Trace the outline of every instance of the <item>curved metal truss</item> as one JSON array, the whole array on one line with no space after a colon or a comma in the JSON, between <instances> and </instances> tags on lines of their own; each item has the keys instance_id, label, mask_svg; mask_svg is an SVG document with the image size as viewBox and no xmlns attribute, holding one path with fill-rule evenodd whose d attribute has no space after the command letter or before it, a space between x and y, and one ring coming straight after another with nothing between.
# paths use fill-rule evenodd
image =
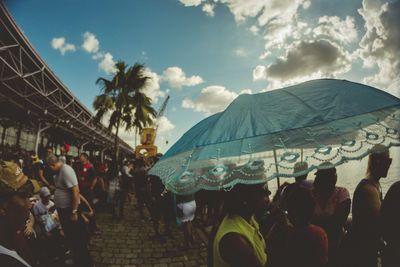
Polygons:
<instances>
[{"instance_id":1,"label":"curved metal truss","mask_svg":"<svg viewBox=\"0 0 400 267\"><path fill-rule=\"evenodd\" d=\"M4 5L3 1L0 1L0 97L11 103L27 110L27 114L35 114L40 118L44 118L44 122L48 124L56 124L64 130L73 133L84 142L89 141L100 146L109 146L113 144L114 136L107 128L100 124L94 122L94 116L72 93L52 71L42 59L32 46L26 37L20 29ZM133 153L133 148L120 139L120 146L124 152Z\"/></svg>"}]
</instances>

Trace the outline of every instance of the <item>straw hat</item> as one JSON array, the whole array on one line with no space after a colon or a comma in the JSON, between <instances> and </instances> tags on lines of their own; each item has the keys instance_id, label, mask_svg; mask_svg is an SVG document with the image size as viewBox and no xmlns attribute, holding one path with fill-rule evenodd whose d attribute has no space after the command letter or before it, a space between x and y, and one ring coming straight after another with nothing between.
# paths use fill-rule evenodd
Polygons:
<instances>
[{"instance_id":1,"label":"straw hat","mask_svg":"<svg viewBox=\"0 0 400 267\"><path fill-rule=\"evenodd\" d=\"M28 181L28 177L24 175L24 174L17 164L13 162L5 161L1 161L0 164L0 181L4 184L16 191L17 190L21 187Z\"/></svg>"},{"instance_id":2,"label":"straw hat","mask_svg":"<svg viewBox=\"0 0 400 267\"><path fill-rule=\"evenodd\" d=\"M296 174L302 172L302 173L306 173L307 169L308 171L308 166L307 162L298 162L294 165L294 169L293 173Z\"/></svg>"},{"instance_id":3,"label":"straw hat","mask_svg":"<svg viewBox=\"0 0 400 267\"><path fill-rule=\"evenodd\" d=\"M32 162L33 164L40 163L41 163L41 161L38 156L39 155L33 155L32 157L31 155Z\"/></svg>"}]
</instances>

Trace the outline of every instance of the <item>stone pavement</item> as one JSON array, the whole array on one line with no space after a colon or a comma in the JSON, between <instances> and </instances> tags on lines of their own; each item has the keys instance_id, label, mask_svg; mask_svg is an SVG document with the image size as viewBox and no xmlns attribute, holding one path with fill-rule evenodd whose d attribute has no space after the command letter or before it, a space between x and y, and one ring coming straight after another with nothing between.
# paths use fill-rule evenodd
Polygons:
<instances>
[{"instance_id":1,"label":"stone pavement","mask_svg":"<svg viewBox=\"0 0 400 267\"><path fill-rule=\"evenodd\" d=\"M206 266L206 257L207 259L206 245L200 242L196 235L196 246L192 249L184 249L180 248L183 241L183 233L176 227L173 228L173 240L168 240L163 244L154 238L154 234L151 223L140 219L139 214L134 208L132 203L127 205L125 218L120 221L113 220L110 214L106 213L101 213L96 215L97 222L103 233L99 236L93 236L91 242L90 248L96 267L101 267L105 266L116 267L130 266L167 267ZM146 211L146 217L149 217Z\"/></svg>"}]
</instances>

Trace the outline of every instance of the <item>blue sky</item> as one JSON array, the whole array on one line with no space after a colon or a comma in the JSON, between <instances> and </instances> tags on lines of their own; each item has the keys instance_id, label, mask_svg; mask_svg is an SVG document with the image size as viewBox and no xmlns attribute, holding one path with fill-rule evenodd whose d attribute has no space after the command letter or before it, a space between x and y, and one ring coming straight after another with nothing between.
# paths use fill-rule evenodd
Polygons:
<instances>
[{"instance_id":1,"label":"blue sky","mask_svg":"<svg viewBox=\"0 0 400 267\"><path fill-rule=\"evenodd\" d=\"M313 78L333 77L366 83L388 91L398 96L400 67L399 58L400 51L399 28L399 16L393 15L400 10L399 1L360 0L356 1L334 0L330 1L316 0L245 0L118 0L114 1L88 0L45 0L37 1L31 0L19 1L7 0L6 4L19 25L42 57L73 93L90 109L94 97L100 90L94 83L99 76L106 77L112 73L112 63L120 59L130 64L137 62L144 63L153 79L147 90L154 100L154 105L158 107L168 92L171 97L165 116L160 122L158 143L163 152L188 129L206 116L222 110L240 93L252 93L274 89ZM133 145L133 134L123 133L123 138Z\"/></svg>"}]
</instances>

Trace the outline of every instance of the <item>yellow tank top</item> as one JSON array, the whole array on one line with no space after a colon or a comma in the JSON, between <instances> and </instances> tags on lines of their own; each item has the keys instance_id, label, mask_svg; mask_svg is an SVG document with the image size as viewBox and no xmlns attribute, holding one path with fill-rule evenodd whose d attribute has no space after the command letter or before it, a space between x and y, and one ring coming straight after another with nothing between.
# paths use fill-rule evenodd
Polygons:
<instances>
[{"instance_id":1,"label":"yellow tank top","mask_svg":"<svg viewBox=\"0 0 400 267\"><path fill-rule=\"evenodd\" d=\"M220 241L226 234L231 233L237 233L245 237L252 246L255 255L258 259L261 265L265 265L267 261L266 249L266 245L264 239L261 234L259 230L259 226L253 216L250 223L249 223L244 219L240 216L226 216L223 220L216 234L213 245L213 267L229 267L229 264L226 263L221 256L219 248Z\"/></svg>"}]
</instances>

